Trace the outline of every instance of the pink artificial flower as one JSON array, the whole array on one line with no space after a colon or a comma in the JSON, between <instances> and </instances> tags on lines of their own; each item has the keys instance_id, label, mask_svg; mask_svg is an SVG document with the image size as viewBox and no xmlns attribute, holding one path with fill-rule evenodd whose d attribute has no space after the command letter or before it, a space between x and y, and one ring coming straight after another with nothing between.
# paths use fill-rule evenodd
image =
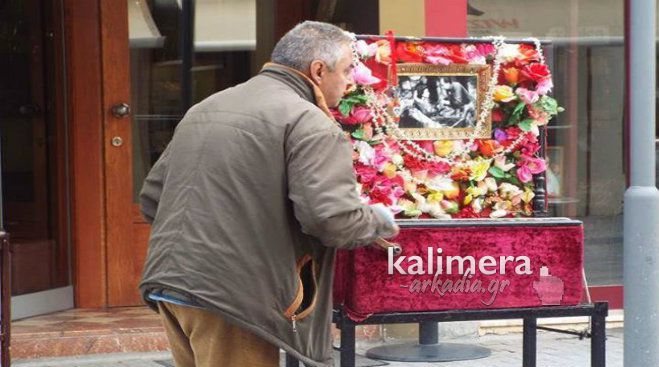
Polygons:
<instances>
[{"instance_id":1,"label":"pink artificial flower","mask_svg":"<svg viewBox=\"0 0 659 367\"><path fill-rule=\"evenodd\" d=\"M546 163L544 159L535 157L523 157L526 158L522 161L525 166L528 167L529 171L533 174L538 174L544 172L546 169Z\"/></svg>"},{"instance_id":2,"label":"pink artificial flower","mask_svg":"<svg viewBox=\"0 0 659 367\"><path fill-rule=\"evenodd\" d=\"M419 146L423 148L426 152L433 154L434 154L435 150L434 149L434 141L430 140L426 140L418 142Z\"/></svg>"},{"instance_id":3,"label":"pink artificial flower","mask_svg":"<svg viewBox=\"0 0 659 367\"><path fill-rule=\"evenodd\" d=\"M375 150L375 157L373 161L373 165L378 171L382 171L383 170L385 165L389 162L390 159L386 154L383 148L381 147L376 147Z\"/></svg>"},{"instance_id":4,"label":"pink artificial flower","mask_svg":"<svg viewBox=\"0 0 659 367\"><path fill-rule=\"evenodd\" d=\"M373 76L371 70L360 61L353 70L353 79L356 84L363 85L371 85L379 83L381 80Z\"/></svg>"},{"instance_id":5,"label":"pink artificial flower","mask_svg":"<svg viewBox=\"0 0 659 367\"><path fill-rule=\"evenodd\" d=\"M550 78L546 78L539 81L536 87L536 92L541 95L545 95L551 91L553 87L553 83L551 78L549 77Z\"/></svg>"},{"instance_id":6,"label":"pink artificial flower","mask_svg":"<svg viewBox=\"0 0 659 367\"><path fill-rule=\"evenodd\" d=\"M394 186L390 194L389 200L390 200L394 203L398 202L398 199L404 195L405 194L405 190L402 187L398 186Z\"/></svg>"},{"instance_id":7,"label":"pink artificial flower","mask_svg":"<svg viewBox=\"0 0 659 367\"><path fill-rule=\"evenodd\" d=\"M424 44L425 60L432 64L439 65L448 65L452 63L452 60L448 56L450 52L447 47L437 44Z\"/></svg>"},{"instance_id":8,"label":"pink artificial flower","mask_svg":"<svg viewBox=\"0 0 659 367\"><path fill-rule=\"evenodd\" d=\"M517 169L517 176L519 180L523 183L531 182L532 178L532 174L528 166L524 165Z\"/></svg>"},{"instance_id":9,"label":"pink artificial flower","mask_svg":"<svg viewBox=\"0 0 659 367\"><path fill-rule=\"evenodd\" d=\"M465 48L465 58L471 63L485 63L488 56L494 52L494 46L491 44L478 44L474 45L470 45Z\"/></svg>"},{"instance_id":10,"label":"pink artificial flower","mask_svg":"<svg viewBox=\"0 0 659 367\"><path fill-rule=\"evenodd\" d=\"M537 124L541 126L547 124L549 121L549 116L546 112L536 108L532 106L528 106L527 110L528 110L529 115Z\"/></svg>"},{"instance_id":11,"label":"pink artificial flower","mask_svg":"<svg viewBox=\"0 0 659 367\"><path fill-rule=\"evenodd\" d=\"M353 109L348 117L339 118L343 124L350 125L361 124L369 122L372 120L371 110L366 107L358 106Z\"/></svg>"},{"instance_id":12,"label":"pink artificial flower","mask_svg":"<svg viewBox=\"0 0 659 367\"><path fill-rule=\"evenodd\" d=\"M536 103L539 99L539 94L537 91L533 91L525 88L519 87L515 92L520 98L523 102L527 104L531 104Z\"/></svg>"},{"instance_id":13,"label":"pink artificial flower","mask_svg":"<svg viewBox=\"0 0 659 367\"><path fill-rule=\"evenodd\" d=\"M372 167L359 164L355 166L355 172L359 182L365 186L370 186L375 180L378 174L377 170L373 167Z\"/></svg>"}]
</instances>

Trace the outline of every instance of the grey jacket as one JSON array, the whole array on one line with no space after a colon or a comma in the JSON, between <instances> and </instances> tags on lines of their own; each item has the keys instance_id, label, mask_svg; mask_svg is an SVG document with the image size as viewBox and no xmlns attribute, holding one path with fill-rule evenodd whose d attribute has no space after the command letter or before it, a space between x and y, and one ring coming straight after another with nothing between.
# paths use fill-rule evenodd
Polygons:
<instances>
[{"instance_id":1,"label":"grey jacket","mask_svg":"<svg viewBox=\"0 0 659 367\"><path fill-rule=\"evenodd\" d=\"M391 225L368 206L361 204L355 188L355 179L351 163L352 149L344 134L315 103L314 91L304 78L282 67L270 66L245 83L213 95L190 109L178 126L171 141L146 178L140 197L142 213L152 224L148 253L140 288L144 298L153 291L195 302L284 349L311 366L331 366L331 296L335 249L347 249L369 244L378 236L392 231Z\"/></svg>"}]
</instances>

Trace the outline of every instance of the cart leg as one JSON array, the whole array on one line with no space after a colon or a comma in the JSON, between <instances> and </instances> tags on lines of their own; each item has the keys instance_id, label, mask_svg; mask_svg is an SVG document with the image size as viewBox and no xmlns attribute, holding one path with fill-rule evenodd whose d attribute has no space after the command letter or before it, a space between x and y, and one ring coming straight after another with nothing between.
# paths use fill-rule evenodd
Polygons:
<instances>
[{"instance_id":1,"label":"cart leg","mask_svg":"<svg viewBox=\"0 0 659 367\"><path fill-rule=\"evenodd\" d=\"M537 334L537 318L525 318L523 322L523 367L536 367L537 344L536 340Z\"/></svg>"},{"instance_id":2,"label":"cart leg","mask_svg":"<svg viewBox=\"0 0 659 367\"><path fill-rule=\"evenodd\" d=\"M355 367L355 324L348 320L348 322L344 318L341 322L341 326L340 331L341 335L340 358L340 367Z\"/></svg>"},{"instance_id":3,"label":"cart leg","mask_svg":"<svg viewBox=\"0 0 659 367\"><path fill-rule=\"evenodd\" d=\"M606 340L605 319L608 312L608 304L599 302L595 304L595 311L591 319L591 330L592 334L591 345L591 367L605 367L606 362L605 359L605 344Z\"/></svg>"}]
</instances>

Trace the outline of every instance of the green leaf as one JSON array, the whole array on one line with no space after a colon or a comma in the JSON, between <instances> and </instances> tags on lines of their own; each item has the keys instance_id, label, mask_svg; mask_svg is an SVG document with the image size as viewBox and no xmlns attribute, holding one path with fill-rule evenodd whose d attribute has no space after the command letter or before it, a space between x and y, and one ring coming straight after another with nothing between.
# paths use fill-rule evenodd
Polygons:
<instances>
[{"instance_id":1,"label":"green leaf","mask_svg":"<svg viewBox=\"0 0 659 367\"><path fill-rule=\"evenodd\" d=\"M363 129L358 129L351 134L355 139L362 140L364 139L364 133Z\"/></svg>"},{"instance_id":2,"label":"green leaf","mask_svg":"<svg viewBox=\"0 0 659 367\"><path fill-rule=\"evenodd\" d=\"M519 121L518 127L522 130L526 132L531 131L532 127L532 123L535 121L532 119L526 119L520 122Z\"/></svg>"},{"instance_id":3,"label":"green leaf","mask_svg":"<svg viewBox=\"0 0 659 367\"><path fill-rule=\"evenodd\" d=\"M540 106L540 108L549 114L554 115L558 113L559 109L557 101L553 98L548 96L543 96L538 103Z\"/></svg>"},{"instance_id":4,"label":"green leaf","mask_svg":"<svg viewBox=\"0 0 659 367\"><path fill-rule=\"evenodd\" d=\"M505 173L501 168L494 166L493 166L489 168L488 172L494 177L499 179L505 177Z\"/></svg>"},{"instance_id":5,"label":"green leaf","mask_svg":"<svg viewBox=\"0 0 659 367\"><path fill-rule=\"evenodd\" d=\"M352 109L353 105L353 104L344 100L343 99L339 105L339 110L342 115L346 117L348 117Z\"/></svg>"},{"instance_id":6,"label":"green leaf","mask_svg":"<svg viewBox=\"0 0 659 367\"><path fill-rule=\"evenodd\" d=\"M525 102L520 102L514 109L508 121L508 125L516 125L519 121L520 120L526 106Z\"/></svg>"}]
</instances>

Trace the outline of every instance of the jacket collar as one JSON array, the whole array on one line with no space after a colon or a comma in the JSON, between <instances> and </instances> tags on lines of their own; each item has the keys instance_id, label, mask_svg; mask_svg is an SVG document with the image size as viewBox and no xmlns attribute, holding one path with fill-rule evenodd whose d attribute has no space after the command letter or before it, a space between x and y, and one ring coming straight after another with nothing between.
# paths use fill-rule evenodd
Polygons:
<instances>
[{"instance_id":1,"label":"jacket collar","mask_svg":"<svg viewBox=\"0 0 659 367\"><path fill-rule=\"evenodd\" d=\"M328 107L323 94L319 87L309 78L301 72L295 69L279 64L270 62L265 64L260 73L266 75L270 76L282 82L293 89L301 97L317 105L331 120L335 122L335 120L331 112Z\"/></svg>"}]
</instances>

